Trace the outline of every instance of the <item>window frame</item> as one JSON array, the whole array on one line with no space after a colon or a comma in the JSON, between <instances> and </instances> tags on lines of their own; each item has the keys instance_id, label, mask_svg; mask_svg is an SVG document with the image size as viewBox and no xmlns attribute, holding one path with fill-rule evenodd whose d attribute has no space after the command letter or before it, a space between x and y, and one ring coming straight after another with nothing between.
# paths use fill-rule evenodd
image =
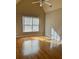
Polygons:
<instances>
[{"instance_id":1,"label":"window frame","mask_svg":"<svg viewBox=\"0 0 79 59\"><path fill-rule=\"evenodd\" d=\"M38 32L40 31L40 18L38 16L22 16L22 32L26 33L27 32L27 33ZM24 24L24 22L23 17L32 17L32 25L28 25ZM34 17L38 18L39 24L37 25L33 25L33 18ZM24 31L25 26L32 26L32 30L31 28L32 31L28 31ZM33 31L33 27L34 26L38 26L38 31Z\"/></svg>"}]
</instances>

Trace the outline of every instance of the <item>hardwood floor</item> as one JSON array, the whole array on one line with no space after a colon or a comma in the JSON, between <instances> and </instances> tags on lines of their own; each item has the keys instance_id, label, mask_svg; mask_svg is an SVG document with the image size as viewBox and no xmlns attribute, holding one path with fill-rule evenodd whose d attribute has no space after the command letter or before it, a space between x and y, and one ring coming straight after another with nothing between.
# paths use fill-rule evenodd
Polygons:
<instances>
[{"instance_id":1,"label":"hardwood floor","mask_svg":"<svg viewBox=\"0 0 79 59\"><path fill-rule=\"evenodd\" d=\"M34 39L31 39L26 37L24 38L17 38L16 41L16 59L62 59L62 48L60 44L59 46L52 48L50 48L50 44L47 42L41 41L37 39L38 40Z\"/></svg>"}]
</instances>

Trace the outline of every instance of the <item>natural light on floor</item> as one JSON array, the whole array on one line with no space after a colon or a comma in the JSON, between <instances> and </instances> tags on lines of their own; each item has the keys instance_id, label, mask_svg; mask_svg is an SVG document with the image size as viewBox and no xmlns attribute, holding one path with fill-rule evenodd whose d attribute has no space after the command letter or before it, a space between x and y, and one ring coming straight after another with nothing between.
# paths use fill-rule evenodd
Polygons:
<instances>
[{"instance_id":1,"label":"natural light on floor","mask_svg":"<svg viewBox=\"0 0 79 59\"><path fill-rule=\"evenodd\" d=\"M23 46L23 54L24 56L33 54L38 52L39 50L39 41L37 40L26 40L28 41L24 41Z\"/></svg>"}]
</instances>

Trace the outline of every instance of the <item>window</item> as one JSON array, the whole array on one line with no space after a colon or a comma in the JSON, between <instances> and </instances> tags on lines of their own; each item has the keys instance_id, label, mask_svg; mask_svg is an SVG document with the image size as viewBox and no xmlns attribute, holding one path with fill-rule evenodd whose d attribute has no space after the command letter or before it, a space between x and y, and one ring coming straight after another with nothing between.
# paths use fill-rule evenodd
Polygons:
<instances>
[{"instance_id":1,"label":"window","mask_svg":"<svg viewBox=\"0 0 79 59\"><path fill-rule=\"evenodd\" d=\"M38 32L39 30L39 17L34 17L24 16L22 17L23 25L23 32Z\"/></svg>"},{"instance_id":2,"label":"window","mask_svg":"<svg viewBox=\"0 0 79 59\"><path fill-rule=\"evenodd\" d=\"M55 28L51 28L51 39L58 40L59 41L60 40L60 36L58 34L54 29Z\"/></svg>"}]
</instances>

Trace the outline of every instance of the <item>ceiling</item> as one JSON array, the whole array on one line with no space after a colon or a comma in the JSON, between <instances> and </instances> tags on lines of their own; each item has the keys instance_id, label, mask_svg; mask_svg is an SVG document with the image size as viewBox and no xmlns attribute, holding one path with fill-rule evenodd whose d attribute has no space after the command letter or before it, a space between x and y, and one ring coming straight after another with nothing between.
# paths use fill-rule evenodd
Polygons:
<instances>
[{"instance_id":1,"label":"ceiling","mask_svg":"<svg viewBox=\"0 0 79 59\"><path fill-rule=\"evenodd\" d=\"M16 0L16 4L17 4L22 0Z\"/></svg>"},{"instance_id":2,"label":"ceiling","mask_svg":"<svg viewBox=\"0 0 79 59\"><path fill-rule=\"evenodd\" d=\"M52 5L52 7L50 7L46 5L43 6L44 10L46 13L49 12L53 11L57 9L62 8L62 0L49 0L49 1Z\"/></svg>"},{"instance_id":3,"label":"ceiling","mask_svg":"<svg viewBox=\"0 0 79 59\"><path fill-rule=\"evenodd\" d=\"M36 16L40 16L40 14L44 14L45 13L43 7L40 7L39 4L34 4L33 6L32 2L34 1L38 1L36 0L16 0L16 14L23 15L33 16L31 15Z\"/></svg>"},{"instance_id":4,"label":"ceiling","mask_svg":"<svg viewBox=\"0 0 79 59\"><path fill-rule=\"evenodd\" d=\"M19 11L21 9L22 11L29 10L30 7L33 7L31 8L32 9L31 11L36 9L36 12L38 9L43 9L45 13L51 12L50 11L53 11L57 9L62 8L62 0L49 0L49 2L52 4L52 7L49 7L48 5L43 5L43 8L39 6L39 4L33 4L33 5L31 4L33 1L38 1L38 0L16 0L16 6L17 8L16 9L18 10L17 12L21 12L21 11ZM25 9L25 10L22 10L22 9ZM25 4L25 7L24 7ZM29 8L26 7L29 7ZM18 9L19 9L19 10Z\"/></svg>"}]
</instances>

